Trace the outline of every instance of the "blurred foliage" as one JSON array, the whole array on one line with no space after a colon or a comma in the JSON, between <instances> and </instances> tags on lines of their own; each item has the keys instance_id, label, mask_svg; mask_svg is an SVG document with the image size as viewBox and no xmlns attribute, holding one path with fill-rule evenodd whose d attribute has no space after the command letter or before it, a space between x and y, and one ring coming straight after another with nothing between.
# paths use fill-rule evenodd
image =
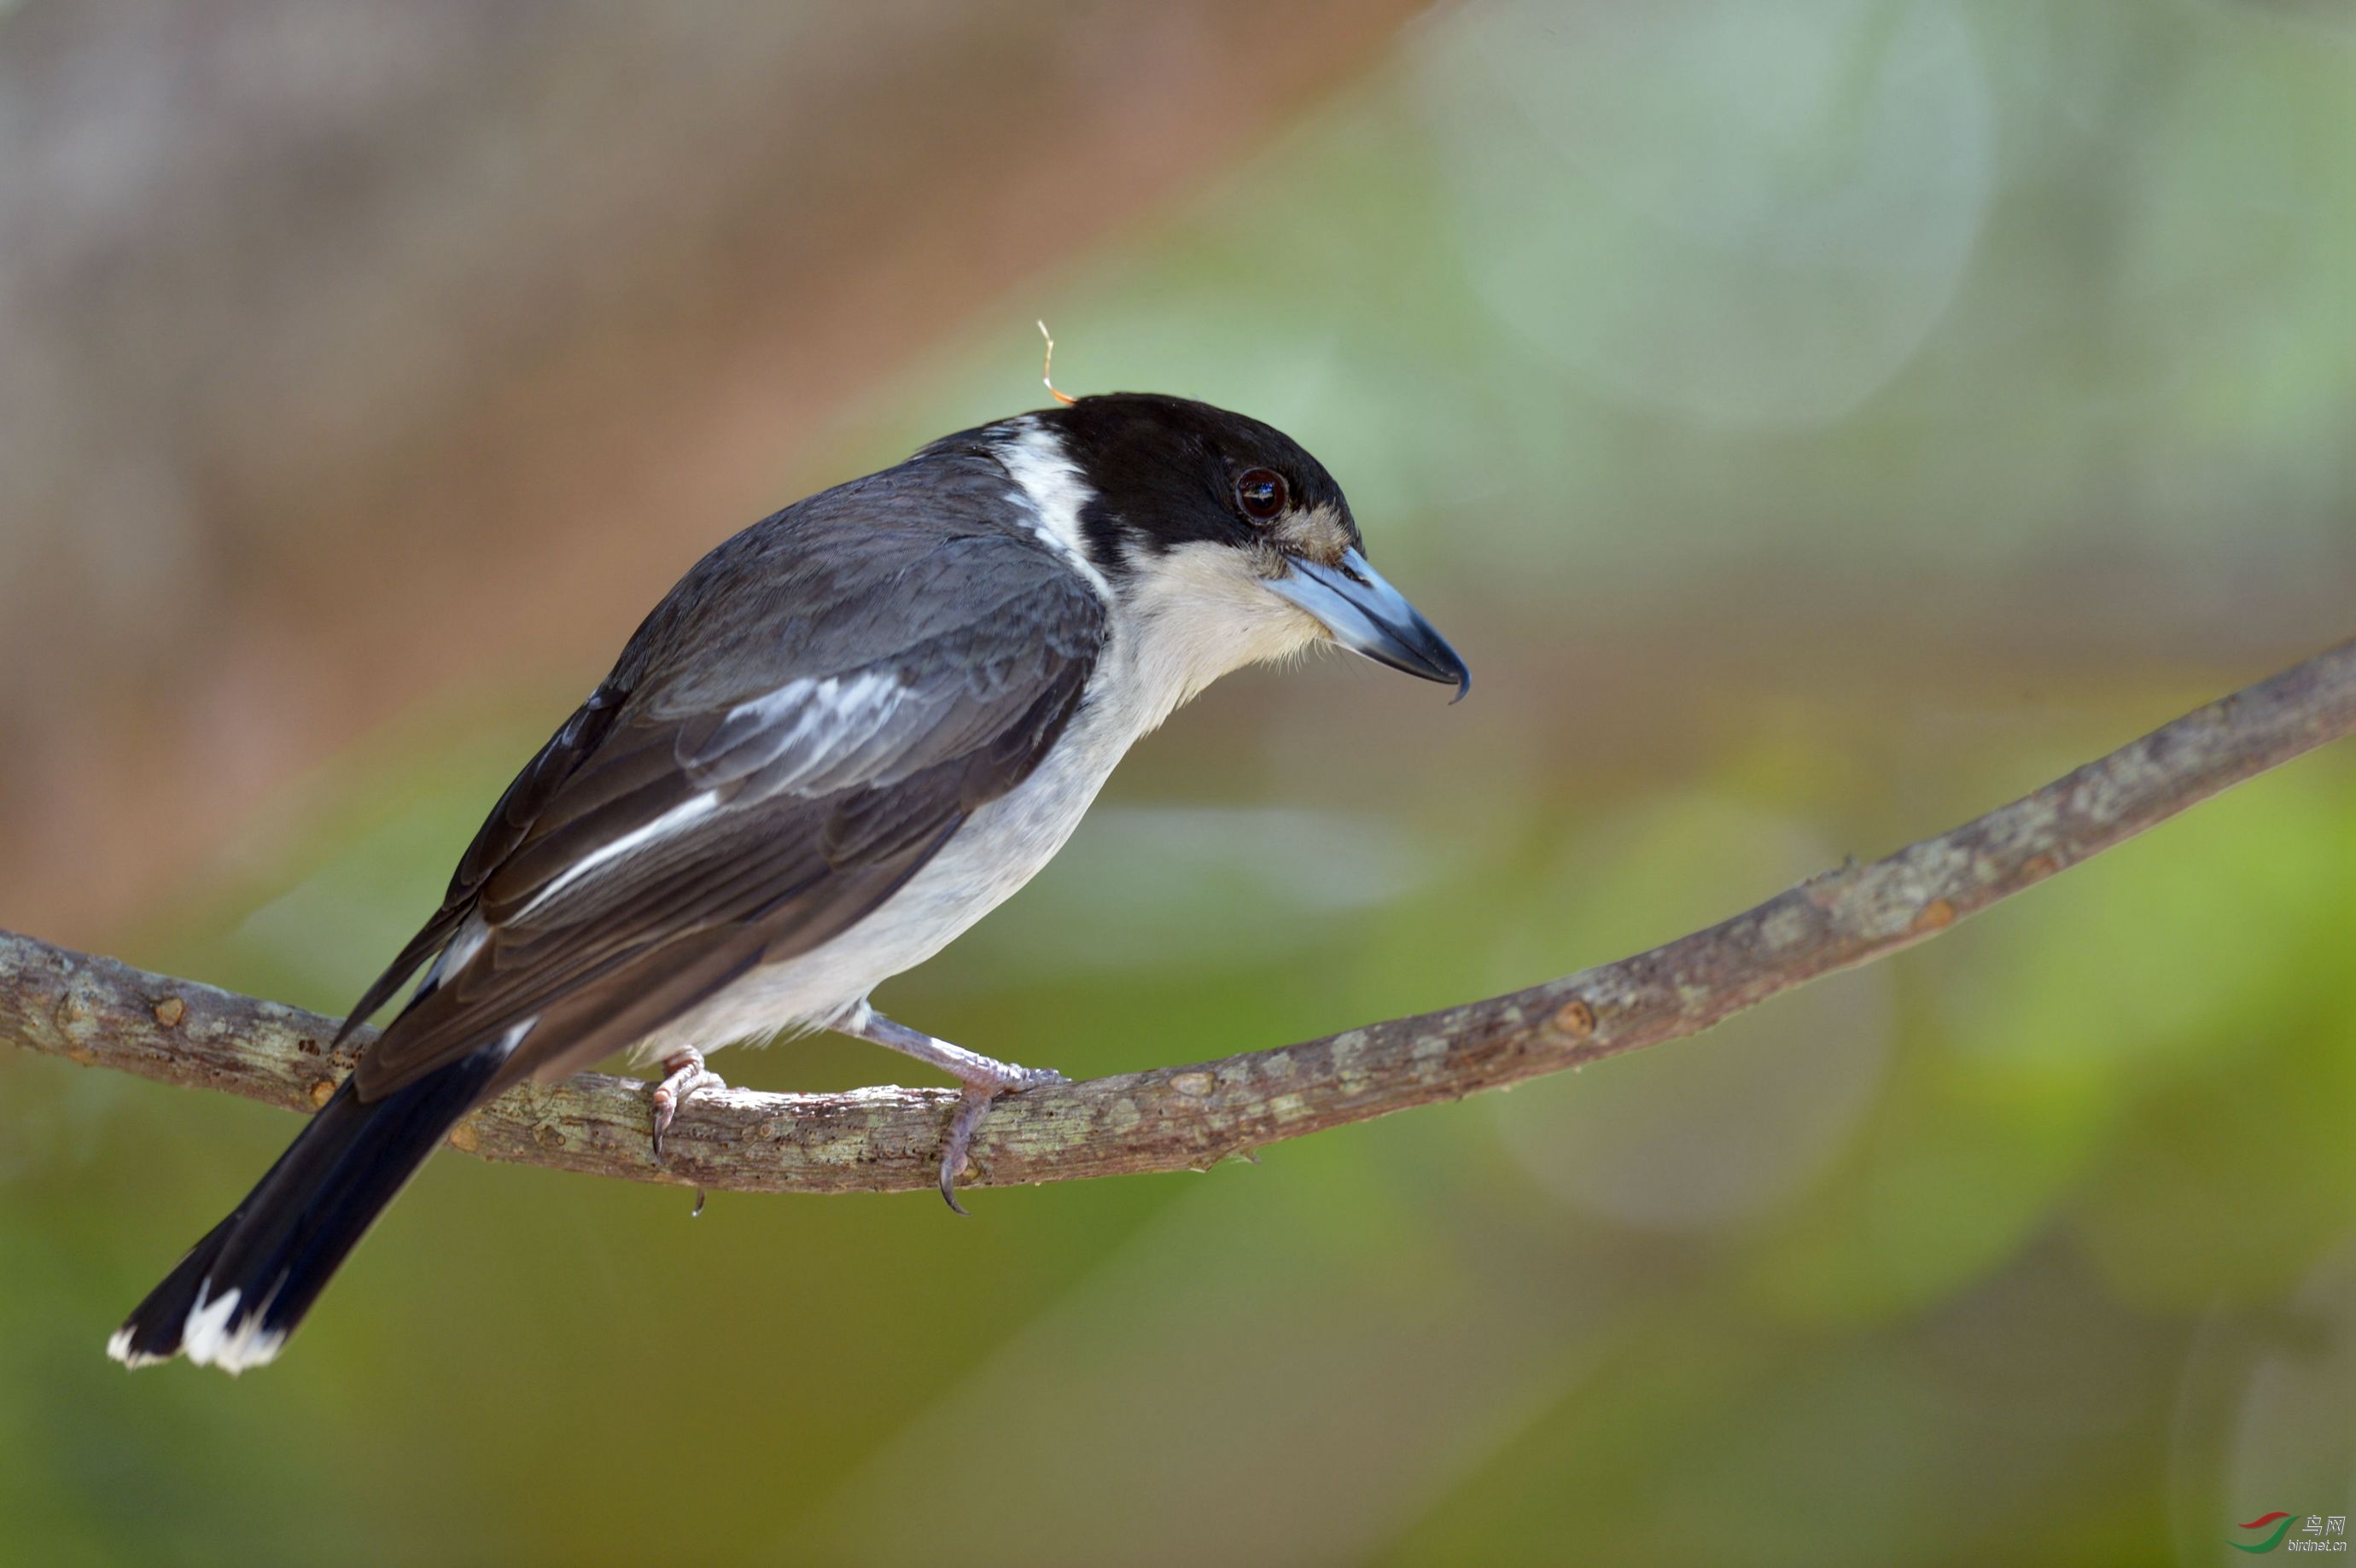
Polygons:
<instances>
[{"instance_id":1,"label":"blurred foliage","mask_svg":"<svg viewBox=\"0 0 2356 1568\"><path fill-rule=\"evenodd\" d=\"M2287 560L2351 566L2356 401L2356 101L2345 13L2179 0L1957 5L1841 0L1621 7L1508 0L1439 16L1386 83L1310 121L1280 151L1177 218L1024 301L1048 310L1066 389L1152 387L1253 408L1301 437L1344 477L1384 547L1496 592L1551 594L1608 576L1619 592L1760 565L1791 576L1923 570L1986 575L2083 563L2246 578ZM859 456L882 461L934 432L1001 413L1025 347L1011 309L911 394Z\"/></svg>"},{"instance_id":2,"label":"blurred foliage","mask_svg":"<svg viewBox=\"0 0 2356 1568\"><path fill-rule=\"evenodd\" d=\"M2339 752L2251 784L1896 961L1821 984L1696 1040L1515 1091L1281 1147L1206 1174L978 1195L966 1224L926 1199L715 1200L691 1224L682 1194L444 1157L391 1213L284 1364L237 1383L177 1368L126 1380L97 1350L118 1315L284 1145L284 1115L41 1061L0 1058L0 1553L9 1561L1729 1562L2209 1562L2258 1512L2351 1512L2356 1390L2356 757ZM1384 561L1460 635L1483 684L1462 710L1358 669L1240 678L1147 744L1050 872L885 1003L948 1038L1082 1074L1196 1058L1516 986L1670 938L1826 866L1945 827L2263 670L2201 652L2265 639L2263 593L2304 581L2343 607L2356 531L2356 31L2332 8L2165 2L1547 7L1531 0L1436 14L1388 69L1162 224L1083 258L847 422L826 480L1010 407L1034 303L1055 326L1066 388L1159 387L1244 406L1293 430L1341 475ZM484 807L570 699L486 682L402 716L254 823L204 885L121 944L139 963L336 1010L424 912ZM1966 646L1977 583L2180 652L2166 669L2069 660L2070 635L1902 655L1869 628L1918 622ZM819 1039L719 1065L762 1086L842 1086L905 1071L851 1043ZM1772 605L1854 608L1826 667L1680 603Z\"/></svg>"}]
</instances>

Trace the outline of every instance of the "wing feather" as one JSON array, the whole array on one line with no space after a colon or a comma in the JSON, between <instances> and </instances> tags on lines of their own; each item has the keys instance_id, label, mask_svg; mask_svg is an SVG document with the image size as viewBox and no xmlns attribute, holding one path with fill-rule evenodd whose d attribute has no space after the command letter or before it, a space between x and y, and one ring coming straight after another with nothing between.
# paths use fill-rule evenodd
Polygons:
<instances>
[{"instance_id":1,"label":"wing feather","mask_svg":"<svg viewBox=\"0 0 2356 1568\"><path fill-rule=\"evenodd\" d=\"M518 776L464 858L442 908L362 1001L372 1008L472 917L484 937L419 994L364 1055L358 1072L364 1099L389 1093L526 1019L536 1019L500 1082L569 1071L645 1037L755 966L807 953L875 908L930 859L973 809L1020 784L1075 711L1106 635L1103 602L1066 564L1025 535L830 527L788 511L722 547L647 621L610 678ZM831 594L802 614L774 589L820 558ZM699 580L731 553L756 571Z\"/></svg>"}]
</instances>

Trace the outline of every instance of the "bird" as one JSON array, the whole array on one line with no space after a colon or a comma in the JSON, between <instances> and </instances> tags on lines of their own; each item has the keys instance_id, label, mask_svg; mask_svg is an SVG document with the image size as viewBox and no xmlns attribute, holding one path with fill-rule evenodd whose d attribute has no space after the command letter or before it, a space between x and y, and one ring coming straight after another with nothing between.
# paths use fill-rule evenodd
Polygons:
<instances>
[{"instance_id":1,"label":"bird","mask_svg":"<svg viewBox=\"0 0 2356 1568\"><path fill-rule=\"evenodd\" d=\"M703 1053L727 1044L826 1029L892 1049L948 1073L962 1088L944 1131L938 1185L950 1207L976 1130L997 1100L1062 1078L976 1053L883 1016L869 1000L879 983L928 960L1049 863L1129 748L1223 674L1331 643L1409 675L1470 690L1467 666L1419 611L1372 567L1348 502L1323 465L1275 427L1203 402L1156 393L1057 394L1057 404L946 436L898 464L789 505L712 549L648 613L605 677L513 779L459 860L440 906L357 1001L337 1043L425 970L396 1014L275 1165L133 1311L107 1344L112 1358L134 1368L185 1356L232 1373L273 1360L354 1247L465 1114L524 1079L554 1080L625 1050L664 1069L650 1099L655 1151L681 1101L719 1083Z\"/></svg>"}]
</instances>

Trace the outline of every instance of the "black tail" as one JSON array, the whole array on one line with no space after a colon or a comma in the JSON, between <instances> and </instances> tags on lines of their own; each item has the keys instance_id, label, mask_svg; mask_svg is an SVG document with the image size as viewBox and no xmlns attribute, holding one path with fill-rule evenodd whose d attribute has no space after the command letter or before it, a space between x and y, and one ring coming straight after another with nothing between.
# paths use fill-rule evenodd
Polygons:
<instances>
[{"instance_id":1,"label":"black tail","mask_svg":"<svg viewBox=\"0 0 2356 1568\"><path fill-rule=\"evenodd\" d=\"M186 1352L194 1363L216 1365L233 1373L273 1360L349 1253L455 1125L484 1094L512 1048L504 1040L469 1054L373 1103L363 1103L348 1079L245 1200L202 1240L136 1308L108 1343L109 1355L134 1369Z\"/></svg>"}]
</instances>

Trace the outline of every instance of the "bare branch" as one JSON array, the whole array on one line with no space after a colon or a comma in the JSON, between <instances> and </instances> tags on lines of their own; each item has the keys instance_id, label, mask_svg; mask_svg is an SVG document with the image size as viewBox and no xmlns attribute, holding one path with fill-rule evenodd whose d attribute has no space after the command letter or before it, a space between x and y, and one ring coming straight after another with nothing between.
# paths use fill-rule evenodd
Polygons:
<instances>
[{"instance_id":1,"label":"bare branch","mask_svg":"<svg viewBox=\"0 0 2356 1568\"><path fill-rule=\"evenodd\" d=\"M995 1186L1202 1167L1269 1143L1548 1073L1696 1032L1813 978L1893 954L2257 773L2356 730L2356 641L2196 711L1977 820L1875 862L1826 873L1725 922L1651 951L1518 992L1265 1051L1029 1092L1004 1104L983 1127L969 1179ZM633 1080L585 1073L557 1084L523 1086L465 1118L450 1139L482 1156L611 1176L739 1191L865 1191L927 1189L954 1092L881 1087L842 1094L701 1093L683 1107L659 1161L649 1149L648 1085ZM325 1050L337 1020L0 933L0 1040L79 1061L301 1109L322 1104L352 1062Z\"/></svg>"}]
</instances>

